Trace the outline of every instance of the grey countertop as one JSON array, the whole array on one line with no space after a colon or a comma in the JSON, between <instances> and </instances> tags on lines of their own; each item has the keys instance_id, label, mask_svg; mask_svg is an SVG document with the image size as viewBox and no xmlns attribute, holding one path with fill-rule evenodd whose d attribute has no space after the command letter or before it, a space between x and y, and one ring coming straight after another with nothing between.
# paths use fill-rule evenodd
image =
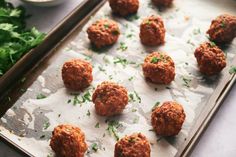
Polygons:
<instances>
[{"instance_id":1,"label":"grey countertop","mask_svg":"<svg viewBox=\"0 0 236 157\"><path fill-rule=\"evenodd\" d=\"M234 86L230 93L215 116L213 120L210 124L206 131L201 138L199 142L193 151L190 157L223 157L221 156L230 157L236 157L236 148L235 146L236 136L234 135L236 131L236 104L235 106L236 99L235 94L236 96L236 86ZM55 26L64 16L64 15L69 13L76 5L80 3L80 0L69 0L72 2L55 7L49 8L51 9L45 8L34 7L26 5L28 12L33 15L37 13L42 12L42 14L38 14L36 19L33 18L29 19L29 25L37 25L41 31L47 32ZM21 157L23 156L16 152L11 148L2 142L0 140L0 157ZM20 4L22 3L16 0L11 0L16 4ZM50 14L50 16L46 15Z\"/></svg>"}]
</instances>

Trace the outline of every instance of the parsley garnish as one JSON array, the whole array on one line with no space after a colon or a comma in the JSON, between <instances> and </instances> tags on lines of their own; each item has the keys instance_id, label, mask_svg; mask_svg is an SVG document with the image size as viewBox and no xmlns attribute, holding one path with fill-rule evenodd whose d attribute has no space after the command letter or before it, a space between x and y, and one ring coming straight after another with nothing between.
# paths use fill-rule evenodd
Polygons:
<instances>
[{"instance_id":1,"label":"parsley garnish","mask_svg":"<svg viewBox=\"0 0 236 157\"><path fill-rule=\"evenodd\" d=\"M160 102L156 102L152 109L153 112L156 108L157 107L160 105Z\"/></svg>"},{"instance_id":2,"label":"parsley garnish","mask_svg":"<svg viewBox=\"0 0 236 157\"><path fill-rule=\"evenodd\" d=\"M91 147L93 151L94 150L96 153L98 149L98 144L97 143L93 143Z\"/></svg>"},{"instance_id":3,"label":"parsley garnish","mask_svg":"<svg viewBox=\"0 0 236 157\"><path fill-rule=\"evenodd\" d=\"M231 66L229 72L231 74L235 74L236 72L236 66Z\"/></svg>"},{"instance_id":4,"label":"parsley garnish","mask_svg":"<svg viewBox=\"0 0 236 157\"><path fill-rule=\"evenodd\" d=\"M187 87L191 87L190 86L189 84L190 84L192 80L183 76L182 75L182 79L184 83L183 85Z\"/></svg>"},{"instance_id":5,"label":"parsley garnish","mask_svg":"<svg viewBox=\"0 0 236 157\"><path fill-rule=\"evenodd\" d=\"M104 28L107 29L109 28L109 24L104 24Z\"/></svg>"},{"instance_id":6,"label":"parsley garnish","mask_svg":"<svg viewBox=\"0 0 236 157\"><path fill-rule=\"evenodd\" d=\"M215 47L217 45L213 42L211 41L209 42L211 47Z\"/></svg>"},{"instance_id":7,"label":"parsley garnish","mask_svg":"<svg viewBox=\"0 0 236 157\"><path fill-rule=\"evenodd\" d=\"M108 121L108 126L106 130L110 133L109 134L114 136L117 141L119 140L119 136L117 132L117 130L118 128L124 126L117 121L113 120L112 121Z\"/></svg>"},{"instance_id":8,"label":"parsley garnish","mask_svg":"<svg viewBox=\"0 0 236 157\"><path fill-rule=\"evenodd\" d=\"M95 126L95 128L99 128L100 126L101 125L97 122Z\"/></svg>"},{"instance_id":9,"label":"parsley garnish","mask_svg":"<svg viewBox=\"0 0 236 157\"><path fill-rule=\"evenodd\" d=\"M50 126L50 122L48 121L44 123L43 128L45 130Z\"/></svg>"},{"instance_id":10,"label":"parsley garnish","mask_svg":"<svg viewBox=\"0 0 236 157\"><path fill-rule=\"evenodd\" d=\"M153 57L151 61L151 63L157 63L162 59L155 57Z\"/></svg>"},{"instance_id":11,"label":"parsley garnish","mask_svg":"<svg viewBox=\"0 0 236 157\"><path fill-rule=\"evenodd\" d=\"M36 99L43 99L47 97L43 94L41 93L37 95Z\"/></svg>"},{"instance_id":12,"label":"parsley garnish","mask_svg":"<svg viewBox=\"0 0 236 157\"><path fill-rule=\"evenodd\" d=\"M124 51L128 49L128 45L127 47L126 44L124 42L120 42L120 47L116 49L119 50Z\"/></svg>"}]
</instances>

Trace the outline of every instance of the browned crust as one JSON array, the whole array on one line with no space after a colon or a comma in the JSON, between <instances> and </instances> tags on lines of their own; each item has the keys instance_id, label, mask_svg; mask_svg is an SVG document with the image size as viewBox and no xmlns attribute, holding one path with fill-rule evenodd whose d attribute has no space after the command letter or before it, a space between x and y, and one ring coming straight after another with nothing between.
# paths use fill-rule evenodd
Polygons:
<instances>
[{"instance_id":1,"label":"browned crust","mask_svg":"<svg viewBox=\"0 0 236 157\"><path fill-rule=\"evenodd\" d=\"M137 12L139 7L139 0L109 0L109 3L111 8L113 12L114 13L121 16L127 16L131 14L133 14Z\"/></svg>"},{"instance_id":2,"label":"browned crust","mask_svg":"<svg viewBox=\"0 0 236 157\"><path fill-rule=\"evenodd\" d=\"M142 66L144 76L149 80L154 83L161 84L168 84L172 82L174 80L175 76L175 65L171 57L169 56L165 53L153 52L146 57ZM157 58L159 61L155 63L152 62L153 58Z\"/></svg>"},{"instance_id":3,"label":"browned crust","mask_svg":"<svg viewBox=\"0 0 236 157\"><path fill-rule=\"evenodd\" d=\"M95 45L98 49L99 48L111 45L115 43L117 41L120 34L120 31L118 25L115 21L106 19L103 19L99 20L94 23L87 29L88 37L90 39L91 43Z\"/></svg>"},{"instance_id":4,"label":"browned crust","mask_svg":"<svg viewBox=\"0 0 236 157\"><path fill-rule=\"evenodd\" d=\"M124 88L124 87L112 82L104 82L99 85L98 86L93 94L92 99L92 100L95 105L96 113L102 116L111 116L119 114L123 111L125 107L128 103L128 94L126 88Z\"/></svg>"},{"instance_id":5,"label":"browned crust","mask_svg":"<svg viewBox=\"0 0 236 157\"><path fill-rule=\"evenodd\" d=\"M87 145L85 142L85 136L84 134L79 127L74 126L70 125L57 125L59 126L55 127L53 132L52 133L52 137L50 143L51 148L53 149L58 157L84 157L84 155L87 149Z\"/></svg>"},{"instance_id":6,"label":"browned crust","mask_svg":"<svg viewBox=\"0 0 236 157\"><path fill-rule=\"evenodd\" d=\"M210 39L215 42L221 44L230 43L236 36L236 16L231 15L227 14L224 14L217 17L217 18L213 20L209 29L207 32L207 34L209 34Z\"/></svg>"},{"instance_id":7,"label":"browned crust","mask_svg":"<svg viewBox=\"0 0 236 157\"><path fill-rule=\"evenodd\" d=\"M151 119L152 125L157 135L166 136L172 136L177 135L180 131L182 127L182 125L185 119L185 114L182 106L176 102L166 101L168 102L164 102L162 106L155 108L156 109L152 112Z\"/></svg>"},{"instance_id":8,"label":"browned crust","mask_svg":"<svg viewBox=\"0 0 236 157\"><path fill-rule=\"evenodd\" d=\"M196 49L194 54L197 60L200 72L206 75L214 75L219 73L225 68L226 64L226 59L223 51L218 47L211 43L207 42L206 42L202 44Z\"/></svg>"},{"instance_id":9,"label":"browned crust","mask_svg":"<svg viewBox=\"0 0 236 157\"><path fill-rule=\"evenodd\" d=\"M136 133L129 136L126 136L116 143L115 147L114 156L115 157L150 157L150 154L151 150L150 145L146 137L140 133Z\"/></svg>"},{"instance_id":10,"label":"browned crust","mask_svg":"<svg viewBox=\"0 0 236 157\"><path fill-rule=\"evenodd\" d=\"M142 44L149 46L157 46L163 44L164 44L165 40L165 33L166 31L164 27L164 23L161 17L159 16L155 16L153 15L149 17L144 19L140 26L140 36L139 34Z\"/></svg>"},{"instance_id":11,"label":"browned crust","mask_svg":"<svg viewBox=\"0 0 236 157\"><path fill-rule=\"evenodd\" d=\"M62 78L66 88L74 90L83 90L88 87L91 83L93 79L92 72L92 65L88 62L84 60L80 59L72 59L66 62L65 62L62 68Z\"/></svg>"}]
</instances>

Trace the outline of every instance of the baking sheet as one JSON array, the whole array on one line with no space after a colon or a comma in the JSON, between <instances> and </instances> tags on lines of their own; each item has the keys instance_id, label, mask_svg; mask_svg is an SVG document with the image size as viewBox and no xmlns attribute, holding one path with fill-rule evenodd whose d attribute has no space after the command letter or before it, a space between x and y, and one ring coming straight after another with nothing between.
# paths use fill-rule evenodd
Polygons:
<instances>
[{"instance_id":1,"label":"baking sheet","mask_svg":"<svg viewBox=\"0 0 236 157\"><path fill-rule=\"evenodd\" d=\"M223 7L214 1L176 0L173 8L165 10L159 10L146 1L141 0L141 7L137 15L128 19L113 17L107 3L89 22L82 30L78 30L74 32L74 36L51 57L41 68L42 72L15 104L1 119L1 134L7 137L35 156L51 156L53 153L48 145L52 129L59 124L66 123L72 124L80 126L86 134L86 141L91 146L94 142L100 146L98 152L93 152L90 147L89 153L85 155L90 157L105 156L113 156L114 146L116 142L115 136L107 131L109 122L115 121L120 124L117 130L119 137L136 132L141 132L146 135L151 143L151 156L159 156L168 157L175 156L188 138L190 133L208 105L207 103L217 87L228 74L228 67L218 76L206 78L199 73L193 53L196 47L202 42L207 40L205 33L209 26L211 20L221 13L228 13L235 14L236 2L230 1ZM127 107L122 115L109 119L95 115L94 106L91 101L87 100L82 103L78 103L86 93L87 96L91 95L96 86L107 79L124 85L134 97ZM186 120L179 135L171 138L163 138L155 135L150 124L150 116L152 108L156 102L163 102L169 100L173 100L181 103L184 107L186 114ZM176 65L176 77L174 82L168 86L152 84L144 80L140 64L148 53L157 50L167 52L173 59ZM89 89L82 93L72 93L64 88L61 78L61 68L64 62L71 58L82 58L92 62L94 68L93 71L94 81ZM107 49L97 52L93 51L87 38L86 31L87 27L93 22L101 18L111 18L119 23L122 33L117 44ZM144 17L157 13L163 17L167 31L165 45L155 48L149 48L141 45L139 39L139 25ZM225 48L229 67L235 55L236 41L234 40L232 44ZM121 42L125 43L127 50L123 51L120 47ZM41 94L48 96L43 99L35 99ZM190 80L187 84L183 78ZM95 126L99 123L99 128Z\"/></svg>"}]
</instances>

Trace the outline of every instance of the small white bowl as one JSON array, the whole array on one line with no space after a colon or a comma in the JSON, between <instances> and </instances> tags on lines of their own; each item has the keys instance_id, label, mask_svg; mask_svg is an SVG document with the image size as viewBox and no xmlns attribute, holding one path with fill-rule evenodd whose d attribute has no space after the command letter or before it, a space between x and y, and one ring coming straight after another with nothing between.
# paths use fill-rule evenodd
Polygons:
<instances>
[{"instance_id":1,"label":"small white bowl","mask_svg":"<svg viewBox=\"0 0 236 157\"><path fill-rule=\"evenodd\" d=\"M23 2L33 5L42 7L46 7L55 6L63 3L68 0L22 0Z\"/></svg>"}]
</instances>

